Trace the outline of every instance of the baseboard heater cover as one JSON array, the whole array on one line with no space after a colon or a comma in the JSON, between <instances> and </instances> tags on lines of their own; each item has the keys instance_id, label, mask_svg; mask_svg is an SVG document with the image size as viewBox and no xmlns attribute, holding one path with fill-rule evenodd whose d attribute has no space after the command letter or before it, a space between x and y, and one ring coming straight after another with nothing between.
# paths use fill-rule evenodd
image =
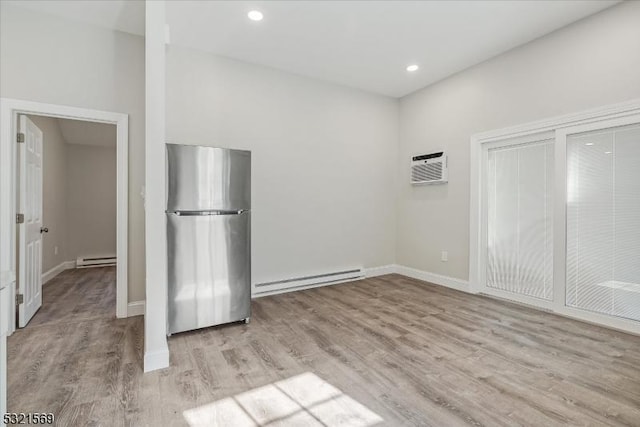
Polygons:
<instances>
[{"instance_id":1,"label":"baseboard heater cover","mask_svg":"<svg viewBox=\"0 0 640 427\"><path fill-rule=\"evenodd\" d=\"M323 285L335 284L348 281L362 279L365 277L364 272L362 268L356 268L347 270L288 279L260 283L255 285L255 290L252 296L259 296L286 291L300 290Z\"/></svg>"},{"instance_id":2,"label":"baseboard heater cover","mask_svg":"<svg viewBox=\"0 0 640 427\"><path fill-rule=\"evenodd\" d=\"M97 256L93 257L77 257L76 268L104 267L105 266L114 266L117 264L117 260L115 256Z\"/></svg>"}]
</instances>

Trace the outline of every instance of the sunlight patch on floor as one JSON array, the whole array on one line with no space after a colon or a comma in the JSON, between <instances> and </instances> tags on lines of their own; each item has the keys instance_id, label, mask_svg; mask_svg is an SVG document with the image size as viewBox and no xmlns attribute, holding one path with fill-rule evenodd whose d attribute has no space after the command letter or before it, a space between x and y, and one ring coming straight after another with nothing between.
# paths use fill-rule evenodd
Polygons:
<instances>
[{"instance_id":1,"label":"sunlight patch on floor","mask_svg":"<svg viewBox=\"0 0 640 427\"><path fill-rule=\"evenodd\" d=\"M361 427L373 426L383 421L381 417L311 372L302 374L255 389L183 412L183 416L191 427L216 426L254 427L259 426L319 426L334 427L338 426Z\"/></svg>"}]
</instances>

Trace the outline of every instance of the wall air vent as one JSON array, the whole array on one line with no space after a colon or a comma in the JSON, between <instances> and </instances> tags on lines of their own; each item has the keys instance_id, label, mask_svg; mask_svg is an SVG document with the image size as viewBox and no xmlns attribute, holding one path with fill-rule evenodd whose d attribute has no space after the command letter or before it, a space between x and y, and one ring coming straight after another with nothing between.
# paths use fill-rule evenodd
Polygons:
<instances>
[{"instance_id":1,"label":"wall air vent","mask_svg":"<svg viewBox=\"0 0 640 427\"><path fill-rule=\"evenodd\" d=\"M433 184L446 183L448 180L448 172L447 157L444 151L428 154L412 156L411 167L411 184L415 185L424 184Z\"/></svg>"}]
</instances>

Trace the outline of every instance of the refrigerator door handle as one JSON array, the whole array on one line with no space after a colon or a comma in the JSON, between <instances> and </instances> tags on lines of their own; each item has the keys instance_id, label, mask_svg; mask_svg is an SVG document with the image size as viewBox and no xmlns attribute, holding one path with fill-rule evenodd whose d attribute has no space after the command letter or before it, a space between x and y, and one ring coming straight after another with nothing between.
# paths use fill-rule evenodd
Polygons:
<instances>
[{"instance_id":1,"label":"refrigerator door handle","mask_svg":"<svg viewBox=\"0 0 640 427\"><path fill-rule=\"evenodd\" d=\"M249 211L245 209L239 210L209 210L189 211L185 210L170 212L166 213L174 214L178 216L200 216L223 215L239 215Z\"/></svg>"}]
</instances>

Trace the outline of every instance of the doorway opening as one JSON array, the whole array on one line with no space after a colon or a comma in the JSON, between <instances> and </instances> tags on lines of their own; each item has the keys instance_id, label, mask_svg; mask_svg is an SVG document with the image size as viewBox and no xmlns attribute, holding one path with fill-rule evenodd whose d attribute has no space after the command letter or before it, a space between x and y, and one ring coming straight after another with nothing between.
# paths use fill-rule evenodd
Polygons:
<instances>
[{"instance_id":1,"label":"doorway opening","mask_svg":"<svg viewBox=\"0 0 640 427\"><path fill-rule=\"evenodd\" d=\"M17 158L17 205L21 216L17 228L17 325L22 328L30 324L41 324L114 315L116 302L116 170L116 125L52 117L20 114L18 120L19 140Z\"/></svg>"},{"instance_id":2,"label":"doorway opening","mask_svg":"<svg viewBox=\"0 0 640 427\"><path fill-rule=\"evenodd\" d=\"M11 320L18 318L19 327L25 326L41 305L43 282L67 281L67 296L73 295L73 285L88 281L103 283L103 300L112 302L107 309L112 311L115 299L115 317L127 317L127 267L128 151L128 115L2 98L0 111L2 128L2 170L0 178L3 187L0 226L4 238L0 250L0 270L14 271L17 278L14 312L9 314ZM74 269L78 264L103 264L100 268ZM61 183L65 183L63 196L60 192ZM12 320L10 332L17 326Z\"/></svg>"}]
</instances>

